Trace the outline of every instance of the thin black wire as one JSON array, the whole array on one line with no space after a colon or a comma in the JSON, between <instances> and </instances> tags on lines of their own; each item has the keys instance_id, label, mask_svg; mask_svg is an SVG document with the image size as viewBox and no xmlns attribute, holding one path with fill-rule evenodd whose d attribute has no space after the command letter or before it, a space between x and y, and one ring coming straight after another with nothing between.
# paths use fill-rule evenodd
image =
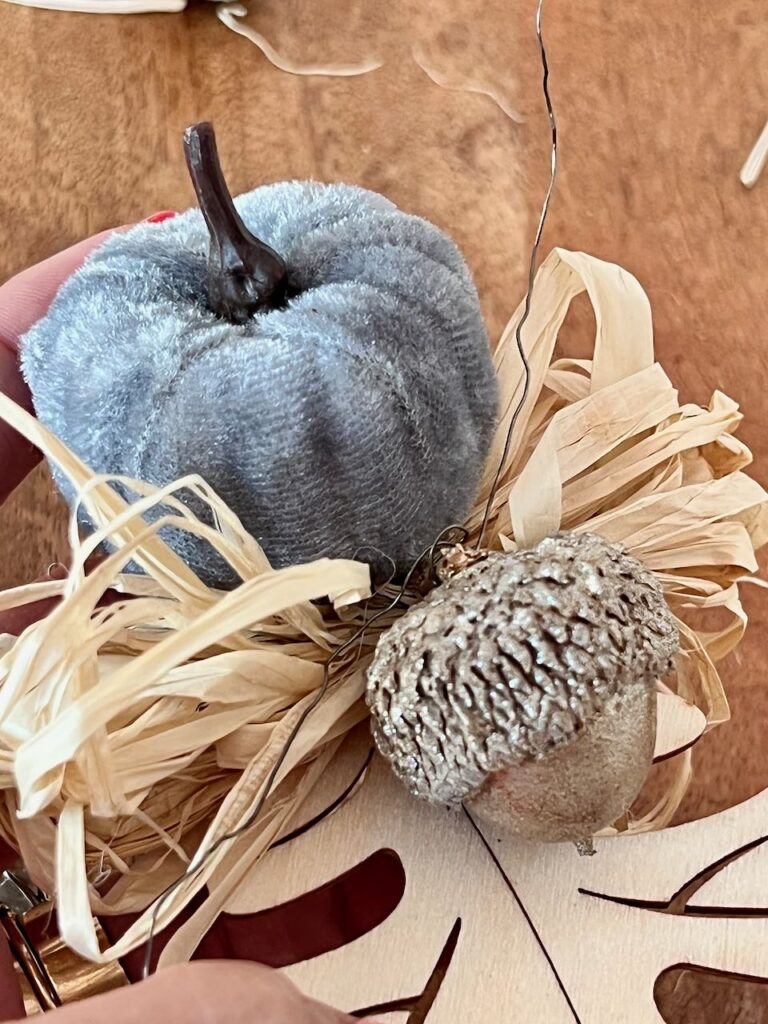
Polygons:
<instances>
[{"instance_id":1,"label":"thin black wire","mask_svg":"<svg viewBox=\"0 0 768 1024\"><path fill-rule=\"evenodd\" d=\"M276 778L291 748L304 724L326 695L330 682L330 670L333 664L344 656L376 621L394 609L404 597L414 575L427 556L433 569L437 551L456 542L448 539L453 532L458 531L466 538L466 532L462 526L452 525L441 532L432 544L425 548L412 565L398 591L389 603L367 620L339 647L328 658L324 664L323 682L317 693L298 718L268 776L260 797L254 809L243 824L218 838L199 863L192 864L158 896L152 911L143 962L142 975L145 979L150 975L158 917L170 896L188 879L199 873L222 846L239 838L255 824L271 794Z\"/></svg>"},{"instance_id":2,"label":"thin black wire","mask_svg":"<svg viewBox=\"0 0 768 1024\"><path fill-rule=\"evenodd\" d=\"M511 445L516 425L530 391L531 371L522 341L522 329L529 316L531 305L531 300L538 260L538 252L556 180L558 163L557 130L554 111L548 87L549 69L542 31L542 19L544 0L539 0L536 13L536 31L543 71L542 85L551 131L551 165L549 182L542 205L531 251L529 266L528 285L523 313L516 329L515 338L524 372L523 392L514 412L506 435L504 447L487 501L477 547L482 548L489 519L501 476Z\"/></svg>"}]
</instances>

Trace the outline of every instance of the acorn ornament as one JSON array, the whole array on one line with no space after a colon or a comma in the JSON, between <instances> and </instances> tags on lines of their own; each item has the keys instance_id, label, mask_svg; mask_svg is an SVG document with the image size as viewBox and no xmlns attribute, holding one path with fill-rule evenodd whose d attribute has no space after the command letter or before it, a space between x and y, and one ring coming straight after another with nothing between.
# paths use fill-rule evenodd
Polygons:
<instances>
[{"instance_id":1,"label":"acorn ornament","mask_svg":"<svg viewBox=\"0 0 768 1024\"><path fill-rule=\"evenodd\" d=\"M669 671L680 639L656 578L635 557L595 535L566 533L543 540L534 549L511 553L490 552L454 574L408 611L380 639L368 676L367 702L372 712L375 743L413 795L439 805L466 805L484 817L522 837L542 841L583 841L624 814L638 793L651 767L655 736L655 681Z\"/></svg>"},{"instance_id":2,"label":"acorn ornament","mask_svg":"<svg viewBox=\"0 0 768 1024\"><path fill-rule=\"evenodd\" d=\"M188 128L184 148L200 206L159 224L144 224L110 237L62 288L46 316L22 340L22 363L39 419L95 471L166 485L188 474L198 473L224 499L277 567L328 557L360 557L405 571L433 536L468 513L487 454L497 412L497 384L476 288L457 246L440 229L371 191L347 185L292 181L263 186L232 200L224 180L210 124ZM239 579L203 539L168 527L163 537L208 585L228 587ZM197 516L210 523L210 510L190 494L180 494ZM74 499L69 483L51 468L67 499Z\"/></svg>"}]
</instances>

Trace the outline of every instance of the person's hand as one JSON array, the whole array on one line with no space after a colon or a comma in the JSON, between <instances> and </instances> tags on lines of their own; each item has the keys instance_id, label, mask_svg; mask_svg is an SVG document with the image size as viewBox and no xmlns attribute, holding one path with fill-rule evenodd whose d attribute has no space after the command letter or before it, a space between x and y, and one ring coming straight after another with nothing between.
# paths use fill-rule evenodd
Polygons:
<instances>
[{"instance_id":1,"label":"person's hand","mask_svg":"<svg viewBox=\"0 0 768 1024\"><path fill-rule=\"evenodd\" d=\"M53 1024L141 1024L158 1021L168 1024L358 1024L349 1014L328 1007L305 996L280 972L257 964L232 961L200 961L163 970L144 982L78 1003L70 1004L45 1016Z\"/></svg>"},{"instance_id":2,"label":"person's hand","mask_svg":"<svg viewBox=\"0 0 768 1024\"><path fill-rule=\"evenodd\" d=\"M113 232L104 231L65 250L15 276L0 287L0 390L28 411L32 411L31 395L22 377L19 364L19 340L45 314L63 282L81 266L88 254L96 248ZM0 506L41 459L40 452L0 419ZM29 624L47 614L54 602L45 600L6 612L0 618L0 632L18 634ZM57 564L42 573L40 580L63 578L66 574L65 567ZM148 218L150 223L159 223L176 215L173 211L163 211Z\"/></svg>"},{"instance_id":3,"label":"person's hand","mask_svg":"<svg viewBox=\"0 0 768 1024\"><path fill-rule=\"evenodd\" d=\"M108 236L109 232L103 232L72 247L22 272L0 287L0 390L28 410L32 409L31 397L20 372L18 353L19 340L46 312L61 285L83 262L88 254ZM40 459L40 453L4 422L0 422L0 504L4 501Z\"/></svg>"},{"instance_id":4,"label":"person's hand","mask_svg":"<svg viewBox=\"0 0 768 1024\"><path fill-rule=\"evenodd\" d=\"M0 390L27 410L32 410L31 396L21 376L18 357L19 339L46 313L61 284L81 266L87 256L115 231L127 230L127 225L91 237L18 274L0 287ZM40 453L0 420L0 505L40 460ZM175 211L160 211L147 219L147 223L160 223L175 216Z\"/></svg>"},{"instance_id":5,"label":"person's hand","mask_svg":"<svg viewBox=\"0 0 768 1024\"><path fill-rule=\"evenodd\" d=\"M19 362L19 340L46 312L61 285L83 262L88 254L110 235L108 231L92 237L18 274L0 287L0 390L28 411L32 411L31 395L22 377ZM0 506L41 459L40 452L0 419ZM32 604L3 613L0 617L0 631L17 635L29 624L47 614L54 602L49 600ZM63 566L53 565L39 579L63 578L67 574Z\"/></svg>"}]
</instances>

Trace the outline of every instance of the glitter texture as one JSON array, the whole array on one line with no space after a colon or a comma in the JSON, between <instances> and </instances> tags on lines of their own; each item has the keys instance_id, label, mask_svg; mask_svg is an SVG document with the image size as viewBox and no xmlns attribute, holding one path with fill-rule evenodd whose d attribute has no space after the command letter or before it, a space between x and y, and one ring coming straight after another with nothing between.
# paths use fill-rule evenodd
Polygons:
<instances>
[{"instance_id":1,"label":"glitter texture","mask_svg":"<svg viewBox=\"0 0 768 1024\"><path fill-rule=\"evenodd\" d=\"M435 803L454 805L476 793L491 772L541 759L573 741L607 707L625 706L612 698L633 694L646 702L657 678L670 670L679 637L658 582L638 560L594 534L561 534L520 553L490 553L487 559L457 574L409 611L381 638L369 673L367 699L374 721L374 736L379 749L414 795Z\"/></svg>"}]
</instances>

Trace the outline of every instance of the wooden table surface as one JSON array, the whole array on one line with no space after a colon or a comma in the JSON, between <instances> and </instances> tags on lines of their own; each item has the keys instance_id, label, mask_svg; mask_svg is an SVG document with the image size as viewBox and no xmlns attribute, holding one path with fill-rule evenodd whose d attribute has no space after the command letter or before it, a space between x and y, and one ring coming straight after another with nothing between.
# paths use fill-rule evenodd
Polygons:
<instances>
[{"instance_id":1,"label":"wooden table surface","mask_svg":"<svg viewBox=\"0 0 768 1024\"><path fill-rule=\"evenodd\" d=\"M448 5L386 5L388 22L363 0L327 0L308 11L293 0L262 2L251 19L295 59L352 61L382 50L385 67L361 78L301 78L278 72L249 43L218 24L211 3L194 4L185 14L111 17L55 13L0 3L0 33L6 41L3 63L0 194L0 280L97 230L191 204L180 135L189 122L208 118L215 123L232 191L291 176L350 181L381 191L450 231L462 247L477 280L491 333L499 331L523 294L530 240L547 174L547 137L533 24L534 0L466 0ZM768 115L768 16L764 0L617 3L607 0L548 0L545 23L561 147L561 172L542 251L558 244L618 262L638 276L653 304L658 356L687 399L704 403L717 387L740 402L746 415L742 436L754 450L756 477L768 484L766 239L768 235L768 173L752 192L741 187L737 173ZM768 785L764 637L767 601L756 591L745 595L752 622L746 641L724 667L734 721L705 739L697 750L697 779L683 811L690 818L730 805ZM42 471L26 482L0 514L0 585L24 580L66 554L62 509ZM755 1022L768 1019L768 992L761 988L686 976L663 986L669 1020ZM458 81L491 83L517 115L509 121L486 96L443 90L430 81L409 57L410 43L418 43L434 66ZM576 317L571 331L574 347L588 321Z\"/></svg>"}]
</instances>

